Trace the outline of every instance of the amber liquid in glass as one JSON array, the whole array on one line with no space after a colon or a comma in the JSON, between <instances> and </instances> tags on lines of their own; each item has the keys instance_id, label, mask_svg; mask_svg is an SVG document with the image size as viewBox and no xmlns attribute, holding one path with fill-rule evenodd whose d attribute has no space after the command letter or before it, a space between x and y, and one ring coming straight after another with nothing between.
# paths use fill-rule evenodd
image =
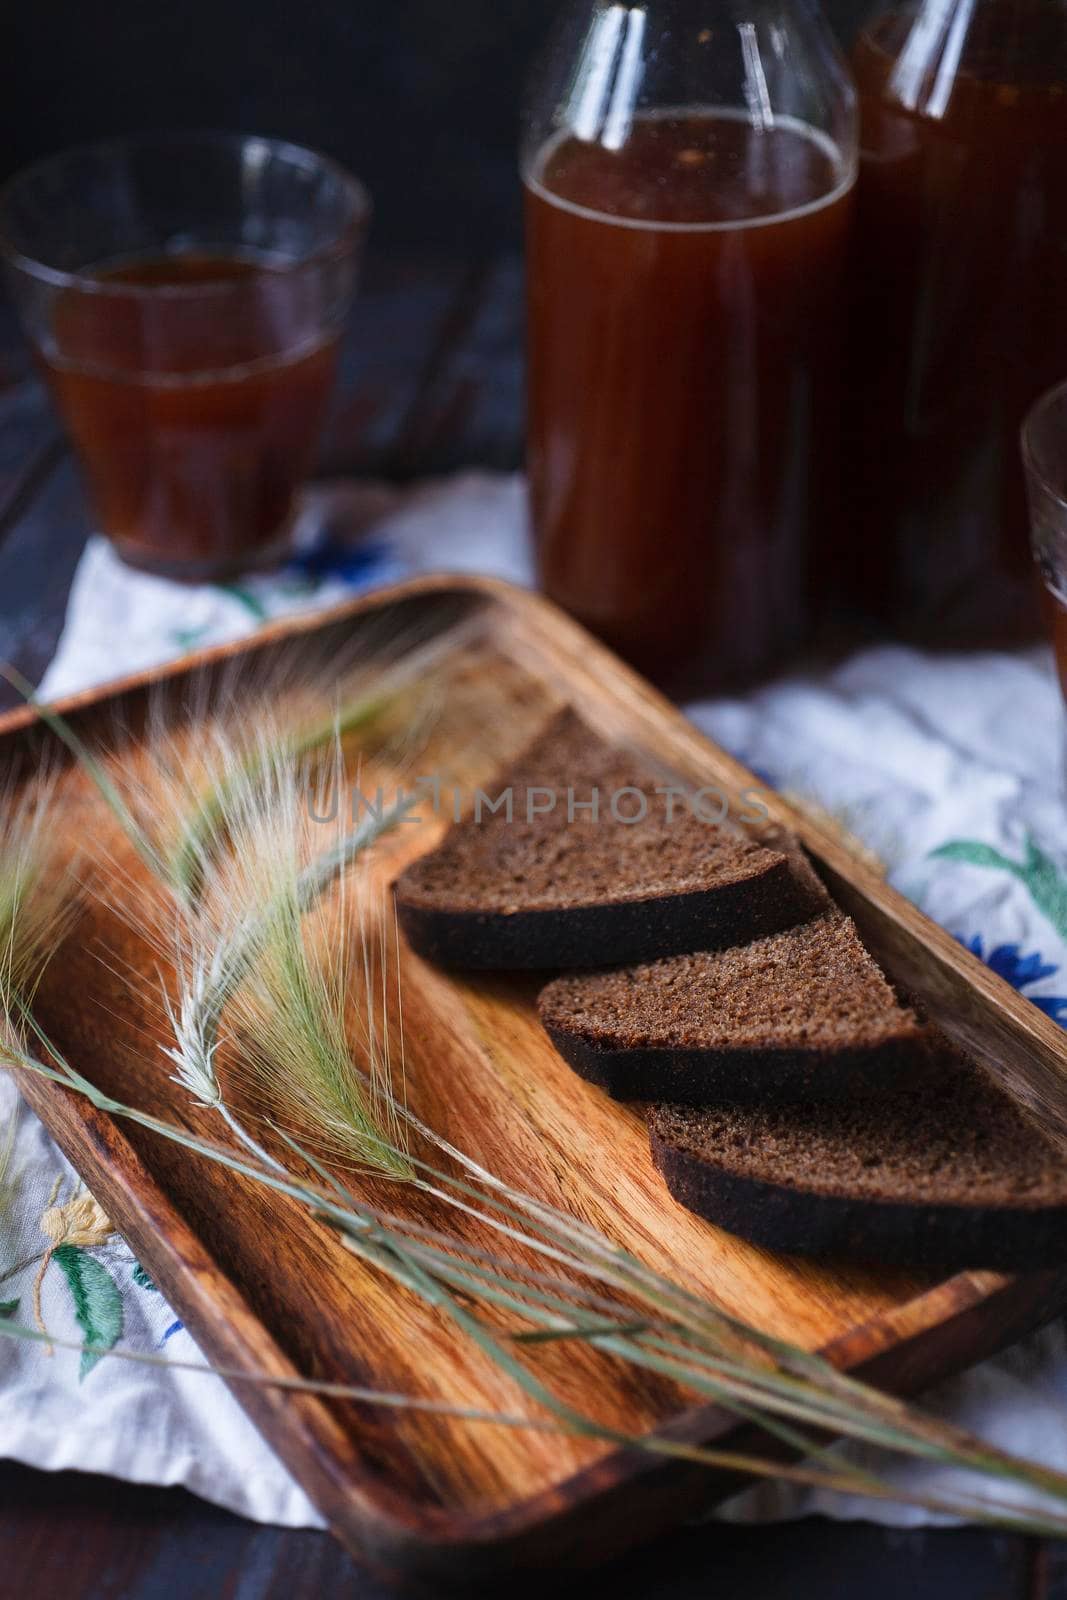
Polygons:
<instances>
[{"instance_id":1,"label":"amber liquid in glass","mask_svg":"<svg viewBox=\"0 0 1067 1600\"><path fill-rule=\"evenodd\" d=\"M742 115L702 112L640 117L618 152L570 137L547 147L526 177L529 317L529 474L541 576L546 592L622 653L663 681L693 687L745 679L788 652L806 624L807 537L812 518L831 513L838 458L843 270L851 181L830 141L787 119L758 131Z\"/></svg>"},{"instance_id":2,"label":"amber liquid in glass","mask_svg":"<svg viewBox=\"0 0 1067 1600\"><path fill-rule=\"evenodd\" d=\"M986 2L973 15L962 69L942 83L932 70L911 83L905 40L909 24L887 17L861 38L852 63L861 93L862 159L857 194L857 253L851 274L856 296L849 416L860 423L848 453L855 472L851 520L863 536L823 556L828 586L835 568L849 605L942 641L1010 639L1038 631L1041 615L1031 571L1018 432L1028 407L1067 372L1067 8L1055 0Z\"/></svg>"},{"instance_id":3,"label":"amber liquid in glass","mask_svg":"<svg viewBox=\"0 0 1067 1600\"><path fill-rule=\"evenodd\" d=\"M95 296L76 291L60 296L45 361L48 377L82 463L99 523L129 561L180 576L210 575L267 560L285 545L297 488L311 470L335 372L337 339L303 336L312 324L288 275L256 257L188 252L111 266L95 275L105 284L181 288L234 283L234 295Z\"/></svg>"}]
</instances>

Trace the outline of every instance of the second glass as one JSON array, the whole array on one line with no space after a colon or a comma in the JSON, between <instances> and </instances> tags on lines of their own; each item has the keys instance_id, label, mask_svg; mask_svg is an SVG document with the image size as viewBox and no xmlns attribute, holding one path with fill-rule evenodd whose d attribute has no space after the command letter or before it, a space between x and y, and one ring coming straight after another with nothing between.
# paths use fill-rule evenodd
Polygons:
<instances>
[{"instance_id":1,"label":"second glass","mask_svg":"<svg viewBox=\"0 0 1067 1600\"><path fill-rule=\"evenodd\" d=\"M1060 683L1067 699L1067 382L1045 394L1028 413L1022 428L1022 457L1030 509L1031 547L1043 587L1045 614L1054 649Z\"/></svg>"},{"instance_id":2,"label":"second glass","mask_svg":"<svg viewBox=\"0 0 1067 1600\"><path fill-rule=\"evenodd\" d=\"M338 341L350 303L358 254L369 208L364 190L339 167L309 151L277 141L228 135L161 135L84 147L44 161L12 180L0 196L0 241L10 286L80 459L99 524L126 561L156 573L187 579L219 578L276 559L286 548L298 487L312 468L335 372Z\"/></svg>"},{"instance_id":3,"label":"second glass","mask_svg":"<svg viewBox=\"0 0 1067 1600\"><path fill-rule=\"evenodd\" d=\"M808 0L650 0L646 6L583 2L569 8L532 90L523 154L527 207L529 409L528 464L541 578L547 593L637 664L673 687L704 687L754 676L798 644L807 623L808 539L812 523L835 515L842 346L843 278L857 142L854 95L829 33Z\"/></svg>"}]
</instances>

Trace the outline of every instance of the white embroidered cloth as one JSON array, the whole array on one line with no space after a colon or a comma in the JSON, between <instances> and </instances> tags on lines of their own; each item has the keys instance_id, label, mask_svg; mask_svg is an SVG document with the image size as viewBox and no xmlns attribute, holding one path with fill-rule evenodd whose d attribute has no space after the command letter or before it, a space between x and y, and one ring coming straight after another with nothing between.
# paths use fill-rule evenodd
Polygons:
<instances>
[{"instance_id":1,"label":"white embroidered cloth","mask_svg":"<svg viewBox=\"0 0 1067 1600\"><path fill-rule=\"evenodd\" d=\"M699 724L769 780L829 808L887 861L893 882L1053 1016L1067 1022L1067 820L1061 783L1062 706L1047 652L930 658L900 647L868 650L828 675L789 677L747 698L690 707ZM41 689L50 698L165 660L196 646L252 632L264 618L332 603L358 590L420 569L478 570L529 581L523 487L520 479L469 474L403 494L368 486L324 491L307 522L300 558L283 572L225 588L184 588L125 570L100 538L90 541L75 577L63 638ZM74 1467L142 1482L184 1485L213 1501L263 1521L314 1527L321 1519L216 1379L105 1359L82 1377L78 1353L0 1341L0 1454L44 1468ZM1059 1324L927 1397L933 1408L1001 1445L1067 1470L1067 1351ZM197 1360L195 1347L120 1239L61 1244L39 1281L41 1314L54 1337L81 1341L86 1316L136 1349L162 1349L174 1359ZM0 1281L0 1306L17 1299L16 1317L30 1323L41 1256L54 1237L95 1238L76 1231L75 1177L9 1083L0 1081L0 1147L10 1111L13 1148L0 1189L0 1275L27 1258L30 1263ZM810 1511L908 1525L931 1520L909 1508L769 1485L751 1491L726 1509L731 1517L779 1517ZM879 1471L896 1484L948 1492L954 1481L940 1469L879 1461Z\"/></svg>"}]
</instances>

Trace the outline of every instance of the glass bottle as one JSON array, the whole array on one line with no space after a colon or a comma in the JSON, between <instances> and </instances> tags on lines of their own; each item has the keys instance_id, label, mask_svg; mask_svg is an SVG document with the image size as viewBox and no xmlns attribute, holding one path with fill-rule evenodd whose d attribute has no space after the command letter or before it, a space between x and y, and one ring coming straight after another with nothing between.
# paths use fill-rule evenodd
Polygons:
<instances>
[{"instance_id":1,"label":"glass bottle","mask_svg":"<svg viewBox=\"0 0 1067 1600\"><path fill-rule=\"evenodd\" d=\"M824 552L824 564L846 580L846 602L906 630L949 643L1024 637L1040 625L1030 560L1018 431L1030 405L1067 370L1067 0L914 0L883 13L862 34L852 57L861 108L861 166L856 207L855 296L849 414L857 423L848 454L854 471L850 522L863 532L850 549Z\"/></svg>"},{"instance_id":2,"label":"glass bottle","mask_svg":"<svg viewBox=\"0 0 1067 1600\"><path fill-rule=\"evenodd\" d=\"M541 578L547 593L636 664L675 687L706 687L751 677L785 655L804 635L807 622L808 535L813 520L831 515L838 469L844 268L857 147L853 88L817 6L806 0L650 0L642 6L578 0L567 8L530 89L521 158L527 209L529 466L532 518Z\"/></svg>"}]
</instances>

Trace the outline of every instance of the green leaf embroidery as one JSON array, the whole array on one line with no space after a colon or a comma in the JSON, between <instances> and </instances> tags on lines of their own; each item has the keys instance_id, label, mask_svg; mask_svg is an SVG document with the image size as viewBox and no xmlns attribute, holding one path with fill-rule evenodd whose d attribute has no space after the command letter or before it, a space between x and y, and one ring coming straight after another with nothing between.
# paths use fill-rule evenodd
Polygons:
<instances>
[{"instance_id":1,"label":"green leaf embroidery","mask_svg":"<svg viewBox=\"0 0 1067 1600\"><path fill-rule=\"evenodd\" d=\"M20 1299L16 1298L11 1300L0 1302L0 1318L9 1319L14 1315L18 1308Z\"/></svg>"},{"instance_id":2,"label":"green leaf embroidery","mask_svg":"<svg viewBox=\"0 0 1067 1600\"><path fill-rule=\"evenodd\" d=\"M1063 937L1067 937L1067 883L1053 861L1028 836L1026 846L1025 867L1020 874L1036 904Z\"/></svg>"},{"instance_id":3,"label":"green leaf embroidery","mask_svg":"<svg viewBox=\"0 0 1067 1600\"><path fill-rule=\"evenodd\" d=\"M137 1262L134 1266L132 1274L132 1281L145 1290L158 1293L158 1287L141 1264Z\"/></svg>"},{"instance_id":4,"label":"green leaf embroidery","mask_svg":"<svg viewBox=\"0 0 1067 1600\"><path fill-rule=\"evenodd\" d=\"M239 584L234 583L219 586L221 592L228 595L240 603L257 622L264 622L268 620L270 614L257 596Z\"/></svg>"},{"instance_id":5,"label":"green leaf embroidery","mask_svg":"<svg viewBox=\"0 0 1067 1600\"><path fill-rule=\"evenodd\" d=\"M190 629L178 629L172 630L171 637L174 644L183 652L191 651L202 642L208 631L207 627L198 627Z\"/></svg>"},{"instance_id":6,"label":"green leaf embroidery","mask_svg":"<svg viewBox=\"0 0 1067 1600\"><path fill-rule=\"evenodd\" d=\"M1008 872L1024 884L1036 905L1062 937L1067 939L1067 881L1056 865L1028 834L1026 839L1024 860L1020 862L1011 860L992 847L978 841L963 840L950 842L931 852L932 857L962 861L975 866L992 868Z\"/></svg>"},{"instance_id":7,"label":"green leaf embroidery","mask_svg":"<svg viewBox=\"0 0 1067 1600\"><path fill-rule=\"evenodd\" d=\"M82 1352L79 1381L83 1380L98 1362L102 1354L116 1344L123 1331L123 1309L121 1295L112 1277L96 1259L77 1246L62 1244L53 1251L51 1259L60 1267L70 1287L76 1317L87 1343L101 1349Z\"/></svg>"},{"instance_id":8,"label":"green leaf embroidery","mask_svg":"<svg viewBox=\"0 0 1067 1600\"><path fill-rule=\"evenodd\" d=\"M931 857L962 861L975 866L997 868L1018 874L1018 864L1013 862L992 847L978 841L960 840L947 843L931 852Z\"/></svg>"}]
</instances>

